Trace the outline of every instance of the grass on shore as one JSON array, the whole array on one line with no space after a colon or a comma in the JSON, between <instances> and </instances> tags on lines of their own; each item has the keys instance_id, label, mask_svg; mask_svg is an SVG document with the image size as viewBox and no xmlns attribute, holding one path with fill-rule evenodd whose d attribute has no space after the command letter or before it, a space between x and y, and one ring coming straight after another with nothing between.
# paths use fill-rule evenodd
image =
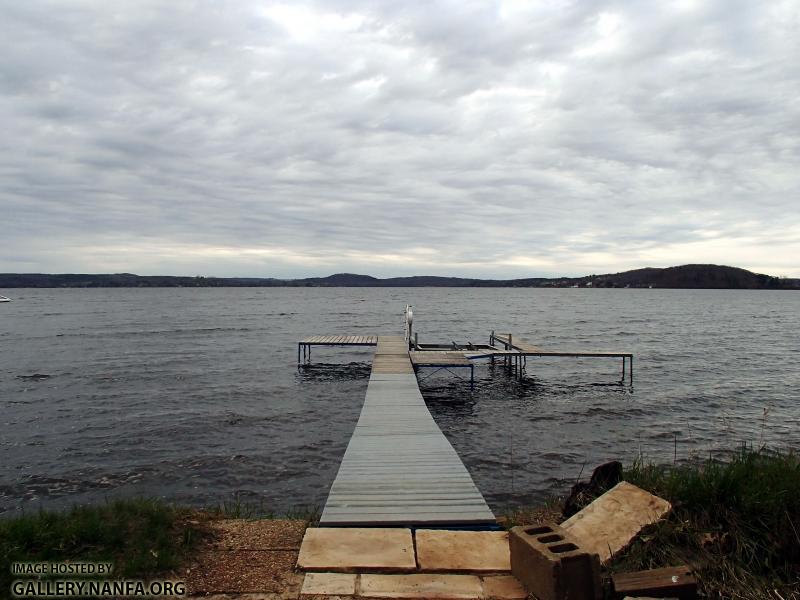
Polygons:
<instances>
[{"instance_id":1,"label":"grass on shore","mask_svg":"<svg viewBox=\"0 0 800 600\"><path fill-rule=\"evenodd\" d=\"M77 506L64 512L40 511L0 520L0 590L7 591L15 577L10 572L12 562L50 562L73 561L114 563L113 578L145 579L175 572L210 533L210 522L221 519L295 519L313 523L319 520L319 507L299 508L279 517L267 509L263 503L246 503L235 497L214 507L202 510L174 505L158 499L136 499L116 500L97 505Z\"/></svg>"},{"instance_id":2,"label":"grass on shore","mask_svg":"<svg viewBox=\"0 0 800 600\"><path fill-rule=\"evenodd\" d=\"M666 519L646 530L608 566L611 573L687 564L696 572L706 598L800 600L800 456L793 454L743 448L724 461L714 459L686 464L665 466L636 462L625 470L622 478L670 501L674 509ZM234 501L206 512L174 505L156 499L115 500L101 505L76 507L66 512L39 512L0 520L0 590L8 590L11 583L11 562L78 560L115 563L114 577L143 578L175 571L207 532L209 519L272 517L261 508ZM508 517L508 526L557 518L557 505L553 502L532 511L516 511ZM319 511L308 511L288 516L312 521Z\"/></svg>"},{"instance_id":3,"label":"grass on shore","mask_svg":"<svg viewBox=\"0 0 800 600\"><path fill-rule=\"evenodd\" d=\"M214 518L255 520L256 519L278 519L301 520L306 521L311 527L316 526L321 515L321 508L317 506L302 506L294 508L283 514L278 514L272 510L262 501L257 503L243 501L235 495L231 500L222 502L205 511Z\"/></svg>"},{"instance_id":4,"label":"grass on shore","mask_svg":"<svg viewBox=\"0 0 800 600\"><path fill-rule=\"evenodd\" d=\"M686 564L695 571L703 597L745 600L800 600L800 457L795 453L743 447L725 460L709 459L677 465L660 465L637 462L623 470L623 479L670 501L674 509L663 521L646 529L608 565L608 572L626 572ZM546 521L561 522L560 501L552 499L541 506L528 509L518 509L506 515L506 526L525 525ZM587 504L594 498L585 498Z\"/></svg>"},{"instance_id":5,"label":"grass on shore","mask_svg":"<svg viewBox=\"0 0 800 600\"><path fill-rule=\"evenodd\" d=\"M58 562L68 560L114 563L113 578L144 578L173 571L203 536L205 529L204 523L197 518L203 514L188 508L177 507L157 499L113 500L102 505L78 506L64 512L42 511L0 520L0 590L8 590L13 578L10 571L12 562Z\"/></svg>"},{"instance_id":6,"label":"grass on shore","mask_svg":"<svg viewBox=\"0 0 800 600\"><path fill-rule=\"evenodd\" d=\"M709 458L699 463L671 466L635 463L624 471L624 479L670 501L674 508L668 518L644 532L628 549L613 561L611 571L627 571L686 564L694 569L706 595L713 598L776 599L800 598L800 458L796 454L743 448L724 461Z\"/></svg>"}]
</instances>

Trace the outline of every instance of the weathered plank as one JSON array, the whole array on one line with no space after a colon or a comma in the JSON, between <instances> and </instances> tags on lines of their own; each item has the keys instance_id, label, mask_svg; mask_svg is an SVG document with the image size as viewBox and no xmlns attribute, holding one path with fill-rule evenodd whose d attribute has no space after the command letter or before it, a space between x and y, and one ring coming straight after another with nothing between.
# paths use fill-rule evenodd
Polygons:
<instances>
[{"instance_id":1,"label":"weathered plank","mask_svg":"<svg viewBox=\"0 0 800 600\"><path fill-rule=\"evenodd\" d=\"M494 339L505 345L510 345L511 349L516 351L517 354L546 357L546 356L557 357L603 357L632 358L633 354L629 352L599 351L593 351L547 350L534 345L509 334L502 334L494 333Z\"/></svg>"},{"instance_id":2,"label":"weathered plank","mask_svg":"<svg viewBox=\"0 0 800 600\"><path fill-rule=\"evenodd\" d=\"M346 346L350 345L359 346L375 346L377 343L377 336L361 336L339 335L317 335L304 338L298 343L301 345L327 345Z\"/></svg>"},{"instance_id":3,"label":"weathered plank","mask_svg":"<svg viewBox=\"0 0 800 600\"><path fill-rule=\"evenodd\" d=\"M612 579L615 597L621 599L628 596L637 596L672 597L684 599L695 598L697 590L697 581L689 567L683 565L676 567L669 567L637 572L612 574Z\"/></svg>"}]
</instances>

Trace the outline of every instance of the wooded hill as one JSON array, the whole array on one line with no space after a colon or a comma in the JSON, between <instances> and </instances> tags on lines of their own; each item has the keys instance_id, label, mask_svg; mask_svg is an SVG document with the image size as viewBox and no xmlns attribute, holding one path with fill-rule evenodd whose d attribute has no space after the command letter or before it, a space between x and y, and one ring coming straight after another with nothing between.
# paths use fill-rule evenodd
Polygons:
<instances>
[{"instance_id":1,"label":"wooded hill","mask_svg":"<svg viewBox=\"0 0 800 600\"><path fill-rule=\"evenodd\" d=\"M107 287L582 287L720 289L800 289L800 279L780 278L728 266L693 264L666 268L644 268L614 274L588 275L580 277L532 278L500 280L429 276L394 277L381 279L366 275L342 273L329 276L298 279L190 277L182 276L142 276L131 274L28 274L0 273L0 288L84 288Z\"/></svg>"}]
</instances>

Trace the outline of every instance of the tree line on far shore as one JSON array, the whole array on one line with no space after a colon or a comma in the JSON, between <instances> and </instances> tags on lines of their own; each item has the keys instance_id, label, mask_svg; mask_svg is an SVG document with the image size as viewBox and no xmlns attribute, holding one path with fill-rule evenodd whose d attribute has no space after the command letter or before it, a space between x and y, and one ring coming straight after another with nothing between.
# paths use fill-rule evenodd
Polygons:
<instances>
[{"instance_id":1,"label":"tree line on far shore","mask_svg":"<svg viewBox=\"0 0 800 600\"><path fill-rule=\"evenodd\" d=\"M342 273L329 276L297 279L185 276L142 276L128 273L114 274L30 274L0 273L0 288L74 288L139 287L543 287L548 288L563 287L716 289L800 289L800 279L769 276L730 266L692 264L665 268L644 268L618 273L577 277L502 279L483 279L429 276L378 278L366 275Z\"/></svg>"}]
</instances>

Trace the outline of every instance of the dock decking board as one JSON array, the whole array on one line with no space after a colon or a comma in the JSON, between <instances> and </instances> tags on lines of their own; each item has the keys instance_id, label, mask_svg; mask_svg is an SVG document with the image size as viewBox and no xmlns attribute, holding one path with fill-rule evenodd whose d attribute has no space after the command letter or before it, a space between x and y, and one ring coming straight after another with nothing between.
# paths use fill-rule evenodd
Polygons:
<instances>
[{"instance_id":1,"label":"dock decking board","mask_svg":"<svg viewBox=\"0 0 800 600\"><path fill-rule=\"evenodd\" d=\"M424 526L447 525L490 527L496 524L495 518L454 449L435 423L420 393L405 340L401 337L380 336L377 340L375 357L363 408L325 505L320 522L321 526Z\"/></svg>"},{"instance_id":2,"label":"dock decking board","mask_svg":"<svg viewBox=\"0 0 800 600\"><path fill-rule=\"evenodd\" d=\"M350 335L332 336L327 336L317 335L307 337L300 341L298 345L342 345L375 346L377 343L377 336L354 336Z\"/></svg>"},{"instance_id":3,"label":"dock decking board","mask_svg":"<svg viewBox=\"0 0 800 600\"><path fill-rule=\"evenodd\" d=\"M449 366L469 366L472 364L465 355L465 352L455 351L414 351L409 354L412 364L419 366L436 366L440 365Z\"/></svg>"},{"instance_id":4,"label":"dock decking board","mask_svg":"<svg viewBox=\"0 0 800 600\"><path fill-rule=\"evenodd\" d=\"M593 357L604 358L622 358L622 382L626 378L626 361L629 366L628 374L629 382L633 385L633 353L627 352L587 351L575 351L545 350L521 340L510 333L496 333L492 331L490 338L490 346L497 342L505 347L505 351L499 351L508 355L509 351L524 361L526 357L560 357L589 358ZM512 357L506 361L517 361L520 359ZM515 362L507 362L511 370ZM524 368L518 368L520 375L524 372ZM471 358L479 358L475 356Z\"/></svg>"},{"instance_id":5,"label":"dock decking board","mask_svg":"<svg viewBox=\"0 0 800 600\"><path fill-rule=\"evenodd\" d=\"M501 334L495 333L493 336L494 340L512 348L518 354L534 356L575 357L620 357L632 358L633 354L628 352L588 351L575 351L547 350L531 344L518 338L512 334ZM512 336L509 343L509 335Z\"/></svg>"}]
</instances>

